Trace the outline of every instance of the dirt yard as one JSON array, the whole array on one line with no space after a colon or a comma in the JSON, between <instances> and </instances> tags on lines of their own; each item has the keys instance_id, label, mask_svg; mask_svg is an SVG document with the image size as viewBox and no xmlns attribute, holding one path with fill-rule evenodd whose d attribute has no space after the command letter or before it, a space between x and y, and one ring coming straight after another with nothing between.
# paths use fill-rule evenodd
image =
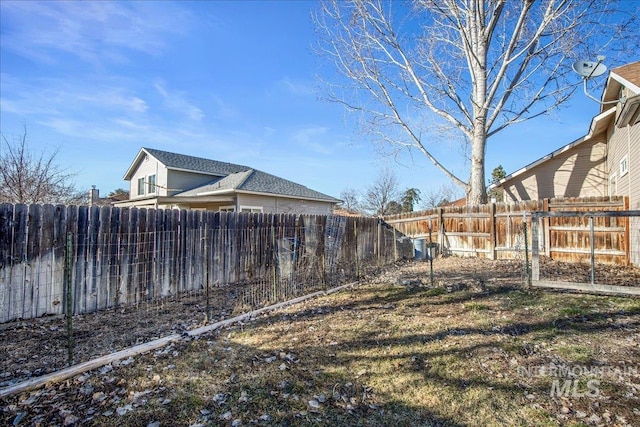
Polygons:
<instances>
[{"instance_id":1,"label":"dirt yard","mask_svg":"<svg viewBox=\"0 0 640 427\"><path fill-rule=\"evenodd\" d=\"M366 279L355 288L262 315L248 322L192 339L187 338L159 350L122 361L42 389L11 396L0 402L0 425L196 426L201 425L447 425L640 425L640 299L525 289L522 263L450 258L434 262L434 282L431 286L429 262L408 262ZM125 322L109 320L108 312L86 317L82 323L87 331L100 331L101 340L80 356L88 358L120 347L191 328L203 322L203 311L198 299L167 304L157 311L161 320L137 313ZM66 361L64 319L47 321L22 322L0 330L5 359L2 366L5 385L51 369L41 363L51 357L50 365ZM544 270L571 281L584 276L586 267L545 263ZM638 284L637 270L608 270L609 284Z\"/></svg>"}]
</instances>

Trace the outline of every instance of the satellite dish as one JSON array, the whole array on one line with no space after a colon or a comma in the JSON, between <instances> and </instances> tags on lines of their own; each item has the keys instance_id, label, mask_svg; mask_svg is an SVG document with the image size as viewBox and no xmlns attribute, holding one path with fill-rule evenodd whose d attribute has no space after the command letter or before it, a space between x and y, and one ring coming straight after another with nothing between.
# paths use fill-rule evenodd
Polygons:
<instances>
[{"instance_id":1,"label":"satellite dish","mask_svg":"<svg viewBox=\"0 0 640 427\"><path fill-rule=\"evenodd\" d=\"M607 69L607 67L599 61L598 62L588 61L584 61L580 60L573 63L572 67L575 72L580 75L585 79L593 77L597 77L605 73Z\"/></svg>"},{"instance_id":2,"label":"satellite dish","mask_svg":"<svg viewBox=\"0 0 640 427\"><path fill-rule=\"evenodd\" d=\"M602 105L613 104L624 100L624 97L620 99L611 101L602 101L589 94L587 90L587 80L593 77L597 77L603 74L607 71L607 67L601 63L605 60L605 56L598 56L598 60L597 62L582 60L577 61L572 64L572 69L583 78L583 88L585 95L589 98Z\"/></svg>"}]
</instances>

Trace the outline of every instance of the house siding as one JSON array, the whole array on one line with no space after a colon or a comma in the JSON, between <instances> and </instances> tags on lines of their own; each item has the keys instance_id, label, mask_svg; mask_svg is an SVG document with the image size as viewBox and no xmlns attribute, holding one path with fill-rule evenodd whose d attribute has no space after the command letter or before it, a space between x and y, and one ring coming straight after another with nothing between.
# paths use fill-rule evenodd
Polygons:
<instances>
[{"instance_id":1,"label":"house siding","mask_svg":"<svg viewBox=\"0 0 640 427\"><path fill-rule=\"evenodd\" d=\"M640 210L640 123L632 127L628 125L627 129L629 141L629 181L630 185L629 194L629 209L634 210ZM640 218L633 216L630 220L630 230L631 254L630 261L634 264L640 266Z\"/></svg>"},{"instance_id":2,"label":"house siding","mask_svg":"<svg viewBox=\"0 0 640 427\"><path fill-rule=\"evenodd\" d=\"M606 196L608 188L606 154L606 135L602 134L580 144L535 167L502 184L505 201L538 200L548 198Z\"/></svg>"},{"instance_id":3,"label":"house siding","mask_svg":"<svg viewBox=\"0 0 640 427\"><path fill-rule=\"evenodd\" d=\"M610 128L608 152L607 160L609 175L609 187L608 191L611 196L619 195L623 196L628 195L630 190L629 183L629 172L622 176L620 169L620 162L623 158L627 158L627 165L629 160L629 140L628 136L629 132L627 129L619 129L614 126Z\"/></svg>"},{"instance_id":4,"label":"house siding","mask_svg":"<svg viewBox=\"0 0 640 427\"><path fill-rule=\"evenodd\" d=\"M610 195L629 196L629 210L640 210L640 125L618 128L613 125L610 129L608 153L609 185L609 191ZM636 265L640 265L640 218L632 217L629 224L630 228L630 262ZM621 175L620 168L620 161L626 157L628 169L626 175Z\"/></svg>"},{"instance_id":5,"label":"house siding","mask_svg":"<svg viewBox=\"0 0 640 427\"><path fill-rule=\"evenodd\" d=\"M257 207L262 207L264 213L291 213L300 214L323 215L330 215L333 211L333 203L317 201L299 200L273 196L266 196L247 194L238 194L237 203L239 208L244 206Z\"/></svg>"},{"instance_id":6,"label":"house siding","mask_svg":"<svg viewBox=\"0 0 640 427\"><path fill-rule=\"evenodd\" d=\"M149 194L146 187L143 195L138 195L138 182L139 178L144 178L146 184L147 178L151 175L156 175L156 191L155 195L162 196L166 195L166 168L156 159L151 156L147 156L146 158L141 160L130 181L130 198L133 199L147 197Z\"/></svg>"},{"instance_id":7,"label":"house siding","mask_svg":"<svg viewBox=\"0 0 640 427\"><path fill-rule=\"evenodd\" d=\"M216 177L211 175L177 170L171 170L168 179L165 178L166 185L169 190L165 192L167 196L172 196L181 192L189 190L206 184L216 179Z\"/></svg>"}]
</instances>

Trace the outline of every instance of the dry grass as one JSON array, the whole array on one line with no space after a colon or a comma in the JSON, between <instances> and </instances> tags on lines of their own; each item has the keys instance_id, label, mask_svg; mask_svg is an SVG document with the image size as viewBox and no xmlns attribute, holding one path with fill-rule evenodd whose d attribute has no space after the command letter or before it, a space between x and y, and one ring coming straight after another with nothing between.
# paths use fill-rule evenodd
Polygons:
<instances>
[{"instance_id":1,"label":"dry grass","mask_svg":"<svg viewBox=\"0 0 640 427\"><path fill-rule=\"evenodd\" d=\"M507 263L455 259L439 260L436 287L412 286L428 278L428 263L410 263L349 291L338 293L261 316L248 323L175 344L153 354L142 355L113 368L108 367L44 389L12 397L3 403L0 424L36 425L77 424L109 426L240 425L290 426L305 425L431 426L494 425L640 425L640 299L522 290L517 271ZM524 368L558 366L603 368L603 374L577 376L579 391L586 395L588 379L597 379L597 395L563 396L550 395L554 375L525 375Z\"/></svg>"}]
</instances>

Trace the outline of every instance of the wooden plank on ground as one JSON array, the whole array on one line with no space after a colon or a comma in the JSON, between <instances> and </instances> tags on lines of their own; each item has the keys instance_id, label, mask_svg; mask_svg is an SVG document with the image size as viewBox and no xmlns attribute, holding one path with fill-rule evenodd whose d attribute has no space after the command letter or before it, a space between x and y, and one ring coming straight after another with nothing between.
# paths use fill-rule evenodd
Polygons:
<instances>
[{"instance_id":1,"label":"wooden plank on ground","mask_svg":"<svg viewBox=\"0 0 640 427\"><path fill-rule=\"evenodd\" d=\"M594 284L556 281L533 281L532 286L536 287L569 290L575 290L584 292L602 294L602 293L607 294L640 296L640 287L610 285Z\"/></svg>"}]
</instances>

